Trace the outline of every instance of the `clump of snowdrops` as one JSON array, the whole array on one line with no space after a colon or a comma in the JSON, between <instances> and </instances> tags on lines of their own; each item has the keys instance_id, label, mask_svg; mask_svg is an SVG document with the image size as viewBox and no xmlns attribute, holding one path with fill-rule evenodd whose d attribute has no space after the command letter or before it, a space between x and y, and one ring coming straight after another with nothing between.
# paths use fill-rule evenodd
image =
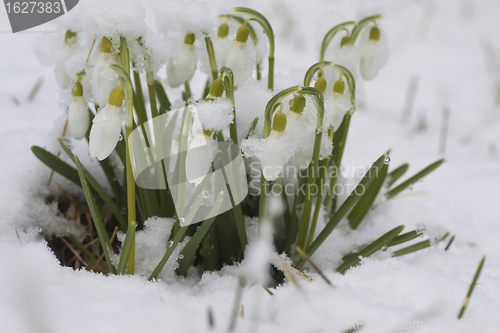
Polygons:
<instances>
[{"instance_id":1,"label":"clump of snowdrops","mask_svg":"<svg viewBox=\"0 0 500 333\"><path fill-rule=\"evenodd\" d=\"M179 24L179 30L163 32L176 34L176 43L164 58L158 55L162 46L151 31L145 29L138 35L117 31L94 33L93 44L85 43L79 36L88 36L88 31L81 27L67 29L62 54L56 64L57 80L67 97L67 123L59 138L60 150L54 154L40 147L32 146L33 153L55 172L82 187L101 248L90 252L80 238L69 237L78 252L90 263L96 263L101 252L107 263L101 264L103 272L111 274L135 274L136 231L142 229L147 220L155 217L175 219L164 256L148 273L150 279L156 279L168 261L176 261L176 274L187 275L189 267L196 266L200 271L221 269L222 265L239 262L247 255L255 257L255 251L245 251L254 243L264 242L271 249L260 260L278 267L273 273L278 281L283 274L289 278L292 271L300 270L345 218L354 234L369 211L384 201L376 198L391 199L436 169L444 160L436 161L418 173L400 182L410 165L405 164L389 170L390 152L379 152L360 181L341 203L336 192L351 119L356 111L356 82L375 79L387 60L388 52L385 31L380 27L382 16L370 16L358 22L351 21L339 24L327 32L321 45L319 62L312 64L304 74L304 82L291 82L289 88L276 91L274 85L274 35L272 27L265 17L252 9L239 7L212 20L213 28L189 29L189 24ZM136 185L133 170L133 150L128 139L134 129L144 131L146 122L188 105L208 107L213 113L201 121L202 128L196 127L188 120L178 123L177 131L182 129L190 148L204 141L215 147L223 143L238 144L246 165L249 195L241 202L235 201L229 188L216 194L211 208L215 215L195 224L190 223L208 193L200 193L188 209L179 213L167 184L162 189L148 189ZM361 258L391 247L398 247L391 255L401 256L433 245L446 238L448 234L406 245L424 234L425 229L404 231L403 224L382 235L373 235L373 243L352 245L352 252L346 253L336 271L343 272L359 263ZM265 107L255 110L249 121L240 122L238 103L238 92L255 83L263 96L270 96ZM90 157L98 160L109 184L100 184L71 150L70 140L88 140ZM179 155L176 167L199 163L209 172L217 167L213 159ZM205 90L200 97L191 91L190 83L198 69L208 74ZM118 248L110 242L109 230L116 226L123 232L122 244ZM232 208L219 214L220 202L216 199L224 195L231 197ZM166 61L166 88L156 75ZM146 77L148 97L144 96L140 74ZM174 94L182 94L182 101L171 102ZM112 218L104 219L102 211L109 211ZM195 189L203 180L199 179L191 184ZM262 29L268 39L261 38L258 29ZM242 97L243 104L253 102ZM74 73L68 74L69 62ZM267 64L263 51L267 48ZM258 82L267 80L267 87ZM169 166L162 162L167 173ZM103 189L109 186L112 194ZM160 140L148 144L162 144Z\"/></svg>"}]
</instances>

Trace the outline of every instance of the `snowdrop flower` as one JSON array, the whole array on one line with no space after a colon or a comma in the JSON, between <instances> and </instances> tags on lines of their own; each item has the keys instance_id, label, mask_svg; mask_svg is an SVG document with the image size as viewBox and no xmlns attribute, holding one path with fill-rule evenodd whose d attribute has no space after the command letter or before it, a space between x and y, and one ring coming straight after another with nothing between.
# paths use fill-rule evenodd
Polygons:
<instances>
[{"instance_id":1,"label":"snowdrop flower","mask_svg":"<svg viewBox=\"0 0 500 333\"><path fill-rule=\"evenodd\" d=\"M332 95L331 93L331 98L333 101L337 110L337 111L342 112L345 114L346 111L350 109L352 105L351 102L349 94L344 93L345 91L345 85L344 81L340 78L336 81L334 85Z\"/></svg>"},{"instance_id":2,"label":"snowdrop flower","mask_svg":"<svg viewBox=\"0 0 500 333\"><path fill-rule=\"evenodd\" d=\"M62 58L58 65L55 68L56 80L61 89L66 89L70 87L71 82L71 78L66 72L65 63L71 52L70 52L69 48L74 44L76 37L76 33L70 30L67 30L65 36L65 41Z\"/></svg>"},{"instance_id":3,"label":"snowdrop flower","mask_svg":"<svg viewBox=\"0 0 500 333\"><path fill-rule=\"evenodd\" d=\"M283 134L285 130L287 123L287 116L280 111L274 116L273 127L270 134L267 138L265 155L261 161L261 165L264 178L269 181L273 181L277 179L282 173L284 164L288 161L289 157L284 155L280 152L276 142Z\"/></svg>"},{"instance_id":4,"label":"snowdrop flower","mask_svg":"<svg viewBox=\"0 0 500 333\"><path fill-rule=\"evenodd\" d=\"M221 79L217 79L213 81L210 88L209 93L206 97L208 99L215 99L221 97L224 91L224 83Z\"/></svg>"},{"instance_id":5,"label":"snowdrop flower","mask_svg":"<svg viewBox=\"0 0 500 333\"><path fill-rule=\"evenodd\" d=\"M194 47L195 37L194 33L187 33L185 36L184 43L182 48L175 59L171 59L167 64L167 80L169 85L173 88L178 87L187 81L190 81L194 75L196 68L198 58Z\"/></svg>"},{"instance_id":6,"label":"snowdrop flower","mask_svg":"<svg viewBox=\"0 0 500 333\"><path fill-rule=\"evenodd\" d=\"M192 139L186 153L186 177L188 182L192 183L196 187L201 183L210 170L213 157L213 149L211 148L215 141L211 136L211 131L204 131L198 121L199 126L193 126L192 131Z\"/></svg>"},{"instance_id":7,"label":"snowdrop flower","mask_svg":"<svg viewBox=\"0 0 500 333\"><path fill-rule=\"evenodd\" d=\"M365 43L365 45L361 45L360 74L363 78L368 81L374 79L378 73L383 64L383 57L387 52L387 46L385 42L381 41L381 34L380 29L376 26L371 28L368 39Z\"/></svg>"},{"instance_id":8,"label":"snowdrop flower","mask_svg":"<svg viewBox=\"0 0 500 333\"><path fill-rule=\"evenodd\" d=\"M106 37L102 37L100 45L100 51L92 73L92 91L95 102L99 105L106 105L111 92L117 85L118 76L115 71L107 66L109 64L113 64L120 65L121 63L119 55L115 55L111 53L112 42Z\"/></svg>"},{"instance_id":9,"label":"snowdrop flower","mask_svg":"<svg viewBox=\"0 0 500 333\"><path fill-rule=\"evenodd\" d=\"M111 154L115 148L121 136L122 122L120 114L120 107L123 101L124 95L124 89L118 86L113 89L110 94L108 104L98 112L94 119L90 134L90 141L89 145L90 155L92 158L97 157L98 160L103 160Z\"/></svg>"},{"instance_id":10,"label":"snowdrop flower","mask_svg":"<svg viewBox=\"0 0 500 333\"><path fill-rule=\"evenodd\" d=\"M74 86L72 90L72 99L69 105L68 110L68 124L71 134L74 139L79 140L83 138L87 132L89 124L89 115L87 105L84 99L83 94L83 89L81 83L77 81Z\"/></svg>"},{"instance_id":11,"label":"snowdrop flower","mask_svg":"<svg viewBox=\"0 0 500 333\"><path fill-rule=\"evenodd\" d=\"M228 37L229 27L225 21L219 28L217 37L214 42L214 46L216 58L220 66L226 66L226 62L228 54L231 48L231 41Z\"/></svg>"},{"instance_id":12,"label":"snowdrop flower","mask_svg":"<svg viewBox=\"0 0 500 333\"><path fill-rule=\"evenodd\" d=\"M249 34L248 28L243 24L238 30L236 36L236 41L229 52L226 63L226 67L230 68L232 70L234 78L234 85L237 86L242 82L244 75L244 67L247 62L248 57L248 53L247 42Z\"/></svg>"}]
</instances>

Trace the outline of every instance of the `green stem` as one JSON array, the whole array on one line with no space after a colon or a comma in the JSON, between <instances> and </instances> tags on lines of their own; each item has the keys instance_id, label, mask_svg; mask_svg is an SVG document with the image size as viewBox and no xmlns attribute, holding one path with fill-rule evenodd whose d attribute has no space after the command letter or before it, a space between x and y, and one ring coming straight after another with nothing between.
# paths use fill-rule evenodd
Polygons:
<instances>
[{"instance_id":1,"label":"green stem","mask_svg":"<svg viewBox=\"0 0 500 333\"><path fill-rule=\"evenodd\" d=\"M316 200L316 204L311 223L310 231L309 232L309 236L307 240L307 247L309 247L313 240L318 219L322 204L323 192L324 185L328 167L330 159L328 158L324 158L320 169L319 182L319 187L318 194ZM333 126L328 129L329 140L333 141L334 131Z\"/></svg>"},{"instance_id":2,"label":"green stem","mask_svg":"<svg viewBox=\"0 0 500 333\"><path fill-rule=\"evenodd\" d=\"M349 44L354 45L356 41L359 34L366 24L367 24L371 22L375 22L375 20L380 18L383 16L379 15L375 15L366 18L357 23L355 27L353 28L349 42Z\"/></svg>"},{"instance_id":3,"label":"green stem","mask_svg":"<svg viewBox=\"0 0 500 333\"><path fill-rule=\"evenodd\" d=\"M347 26L352 25L357 23L353 21L349 21L349 22L342 23L334 27L328 31L325 35L321 46L320 53L320 61L324 61L324 55L331 41L338 31L345 30L349 33L346 28Z\"/></svg>"},{"instance_id":4,"label":"green stem","mask_svg":"<svg viewBox=\"0 0 500 333\"><path fill-rule=\"evenodd\" d=\"M230 137L234 144L238 144L237 124L236 115L236 111L234 95L234 79L232 70L226 67L222 67L219 72L225 84L226 93L226 97L230 100L233 106L233 121L230 125Z\"/></svg>"},{"instance_id":5,"label":"green stem","mask_svg":"<svg viewBox=\"0 0 500 333\"><path fill-rule=\"evenodd\" d=\"M218 76L218 69L217 65L214 51L213 44L209 36L208 38L208 35L205 39L208 56L212 74L213 80L216 80Z\"/></svg>"},{"instance_id":6,"label":"green stem","mask_svg":"<svg viewBox=\"0 0 500 333\"><path fill-rule=\"evenodd\" d=\"M232 9L235 11L245 13L251 16L250 20L255 21L261 25L269 39L269 54L268 83L268 89L272 91L274 90L274 56L275 50L274 33L272 27L267 19L260 13L252 9L243 7L237 7Z\"/></svg>"},{"instance_id":7,"label":"green stem","mask_svg":"<svg viewBox=\"0 0 500 333\"><path fill-rule=\"evenodd\" d=\"M458 315L458 319L461 319L464 313L468 303L478 279L482 269L485 261L485 257L484 255L478 267L472 282L470 286L462 307Z\"/></svg>"}]
</instances>

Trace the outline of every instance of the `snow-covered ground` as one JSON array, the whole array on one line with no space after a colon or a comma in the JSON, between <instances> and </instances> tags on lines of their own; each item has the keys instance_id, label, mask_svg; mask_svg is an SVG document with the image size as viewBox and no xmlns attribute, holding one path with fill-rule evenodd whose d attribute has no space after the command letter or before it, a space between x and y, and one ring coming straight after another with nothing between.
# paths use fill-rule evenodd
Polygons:
<instances>
[{"instance_id":1,"label":"snow-covered ground","mask_svg":"<svg viewBox=\"0 0 500 333\"><path fill-rule=\"evenodd\" d=\"M410 175L444 155L446 163L402 197L381 204L368 217L357 236L360 241L372 240L397 225L404 224L411 230L424 223L430 235L445 229L456 237L448 252L443 251L444 244L399 258L388 258L385 252L363 262L343 275L334 272L341 259L340 251L350 243L346 222L342 222L313 258L336 287L331 289L312 269L308 271L315 281L299 280L300 290L290 283L274 289L272 297L259 285L246 287L243 294L243 316L238 319L237 331L286 332L309 331L341 332L358 321L366 322L362 332L386 332L423 323L421 332L498 331L500 315L500 105L495 104L500 82L500 43L498 39L500 6L497 1L449 0L379 1L383 12L382 26L388 34L391 51L389 62L374 81L363 84L365 107L353 115L343 164L356 167L368 165L391 147L391 166L410 161ZM30 145L54 147L64 120L64 110L52 68L41 66L33 51L34 42L54 29L52 23L12 35L5 12L0 10L0 232L0 332L203 332L227 330L238 280L238 267L225 267L221 272L206 273L200 278L171 278L167 281L151 282L140 276L105 276L61 267L39 233L48 231L63 235L71 227L65 219L55 216L56 207L45 205L44 198L60 183L71 191L79 191L57 176L49 188L45 187L50 171L31 154ZM325 31L340 22L357 18L373 1L260 1L234 1L229 4L255 8L268 17L276 33L276 72L283 74L276 78L277 88L283 88L301 83L288 78L299 78L318 58L319 47ZM480 259L485 254L486 262L465 314L469 321L458 324L455 320ZM411 76L418 77L418 87L411 118L402 120L406 94ZM441 124L445 108L449 110L449 125L444 154L439 152ZM45 81L34 102L26 102L30 89L41 76ZM82 157L87 148L81 143L74 146ZM88 157L81 158L93 170L97 164ZM213 312L214 328L209 328L208 309ZM199 90L204 83L202 76L195 76ZM19 230L22 245L16 237L15 227ZM13 102L12 95L22 103L19 107Z\"/></svg>"}]
</instances>

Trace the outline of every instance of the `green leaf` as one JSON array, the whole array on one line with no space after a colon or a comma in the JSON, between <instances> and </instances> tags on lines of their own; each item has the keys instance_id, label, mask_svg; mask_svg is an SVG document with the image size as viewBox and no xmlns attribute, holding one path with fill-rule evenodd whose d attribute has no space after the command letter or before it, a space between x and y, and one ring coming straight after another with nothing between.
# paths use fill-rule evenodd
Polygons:
<instances>
[{"instance_id":1,"label":"green leaf","mask_svg":"<svg viewBox=\"0 0 500 333\"><path fill-rule=\"evenodd\" d=\"M81 187L80 179L79 179L77 170L51 153L44 149L40 147L36 146L32 146L31 149L35 156L42 162L50 168L61 175Z\"/></svg>"},{"instance_id":2,"label":"green leaf","mask_svg":"<svg viewBox=\"0 0 500 333\"><path fill-rule=\"evenodd\" d=\"M368 187L357 203L353 209L349 214L347 218L352 229L357 229L357 228L369 210L372 206L381 188L385 181L387 175L388 169L389 164L384 164L381 169L379 174Z\"/></svg>"},{"instance_id":3,"label":"green leaf","mask_svg":"<svg viewBox=\"0 0 500 333\"><path fill-rule=\"evenodd\" d=\"M478 279L482 269L485 261L485 257L484 255L477 269L472 282L470 285L468 292L462 307L458 315L458 319L461 319L464 313L468 303Z\"/></svg>"},{"instance_id":4,"label":"green leaf","mask_svg":"<svg viewBox=\"0 0 500 333\"><path fill-rule=\"evenodd\" d=\"M160 106L159 109L159 114L163 114L170 110L171 108L171 104L166 93L162 84L157 80L154 81L154 86L156 93L156 95L159 101Z\"/></svg>"},{"instance_id":5,"label":"green leaf","mask_svg":"<svg viewBox=\"0 0 500 333\"><path fill-rule=\"evenodd\" d=\"M324 228L305 252L311 257L315 251L319 248L349 211L356 203L362 195L362 191L369 186L379 173L384 164L386 156L384 153L375 162L368 171L360 182L343 203L328 222ZM305 260L301 257L295 266L298 270L305 264Z\"/></svg>"},{"instance_id":6,"label":"green leaf","mask_svg":"<svg viewBox=\"0 0 500 333\"><path fill-rule=\"evenodd\" d=\"M387 186L388 188L392 186L397 180L405 174L409 167L409 164L407 163L404 164L398 167L389 173L388 178L389 179L388 182Z\"/></svg>"},{"instance_id":7,"label":"green leaf","mask_svg":"<svg viewBox=\"0 0 500 333\"><path fill-rule=\"evenodd\" d=\"M134 240L136 228L136 223L134 222L129 223L129 224L125 239L123 244L121 253L118 267L117 274L124 274L127 267L127 265L132 248L133 243L134 245Z\"/></svg>"},{"instance_id":8,"label":"green leaf","mask_svg":"<svg viewBox=\"0 0 500 333\"><path fill-rule=\"evenodd\" d=\"M368 257L379 250L385 246L389 243L401 233L405 226L401 225L391 230L367 246L361 250L355 255L351 256L345 261L337 268L337 272L343 273L344 272L351 267L359 263L359 256L364 257Z\"/></svg>"},{"instance_id":9,"label":"green leaf","mask_svg":"<svg viewBox=\"0 0 500 333\"><path fill-rule=\"evenodd\" d=\"M97 206L95 202L89 186L85 177L84 169L76 155L74 155L74 162L75 162L80 180L89 208L98 236L110 272L116 275L116 267L112 264L110 254L113 252L111 243L100 214Z\"/></svg>"},{"instance_id":10,"label":"green leaf","mask_svg":"<svg viewBox=\"0 0 500 333\"><path fill-rule=\"evenodd\" d=\"M256 127L257 124L259 120L259 117L256 117L253 121L250 127L246 136L246 139L248 139Z\"/></svg>"},{"instance_id":11,"label":"green leaf","mask_svg":"<svg viewBox=\"0 0 500 333\"><path fill-rule=\"evenodd\" d=\"M420 242L401 249L396 251L393 253L393 257L396 257L404 255L418 251L429 247L432 245L431 240L427 240ZM442 241L448 237L449 236L449 232L447 232L444 236L435 238L433 243L436 244Z\"/></svg>"},{"instance_id":12,"label":"green leaf","mask_svg":"<svg viewBox=\"0 0 500 333\"><path fill-rule=\"evenodd\" d=\"M127 223L125 217L121 213L120 209L113 200L97 181L86 169L82 166L85 177L92 187L99 195L106 204L107 204L111 211L118 221L122 230L125 231L127 230ZM59 143L67 155L71 158L74 156L70 149L65 145L61 138L58 138Z\"/></svg>"},{"instance_id":13,"label":"green leaf","mask_svg":"<svg viewBox=\"0 0 500 333\"><path fill-rule=\"evenodd\" d=\"M390 190L386 193L386 197L389 199L400 193L413 184L417 183L420 180L435 170L443 163L444 163L445 159L441 159L431 164L410 178L394 188Z\"/></svg>"},{"instance_id":14,"label":"green leaf","mask_svg":"<svg viewBox=\"0 0 500 333\"><path fill-rule=\"evenodd\" d=\"M414 230L407 233L400 235L393 240L389 243L386 245L389 247L395 246L412 240L422 235L424 231L422 231Z\"/></svg>"},{"instance_id":15,"label":"green leaf","mask_svg":"<svg viewBox=\"0 0 500 333\"><path fill-rule=\"evenodd\" d=\"M201 242L205 237L213 223L221 206L223 201L224 194L225 193L221 192L218 197L211 211L207 216L214 215L213 217L203 221L189 241L181 252L182 258L178 260L179 266L176 271L178 275L186 275L187 270L191 264L195 255L196 251L199 246Z\"/></svg>"}]
</instances>

